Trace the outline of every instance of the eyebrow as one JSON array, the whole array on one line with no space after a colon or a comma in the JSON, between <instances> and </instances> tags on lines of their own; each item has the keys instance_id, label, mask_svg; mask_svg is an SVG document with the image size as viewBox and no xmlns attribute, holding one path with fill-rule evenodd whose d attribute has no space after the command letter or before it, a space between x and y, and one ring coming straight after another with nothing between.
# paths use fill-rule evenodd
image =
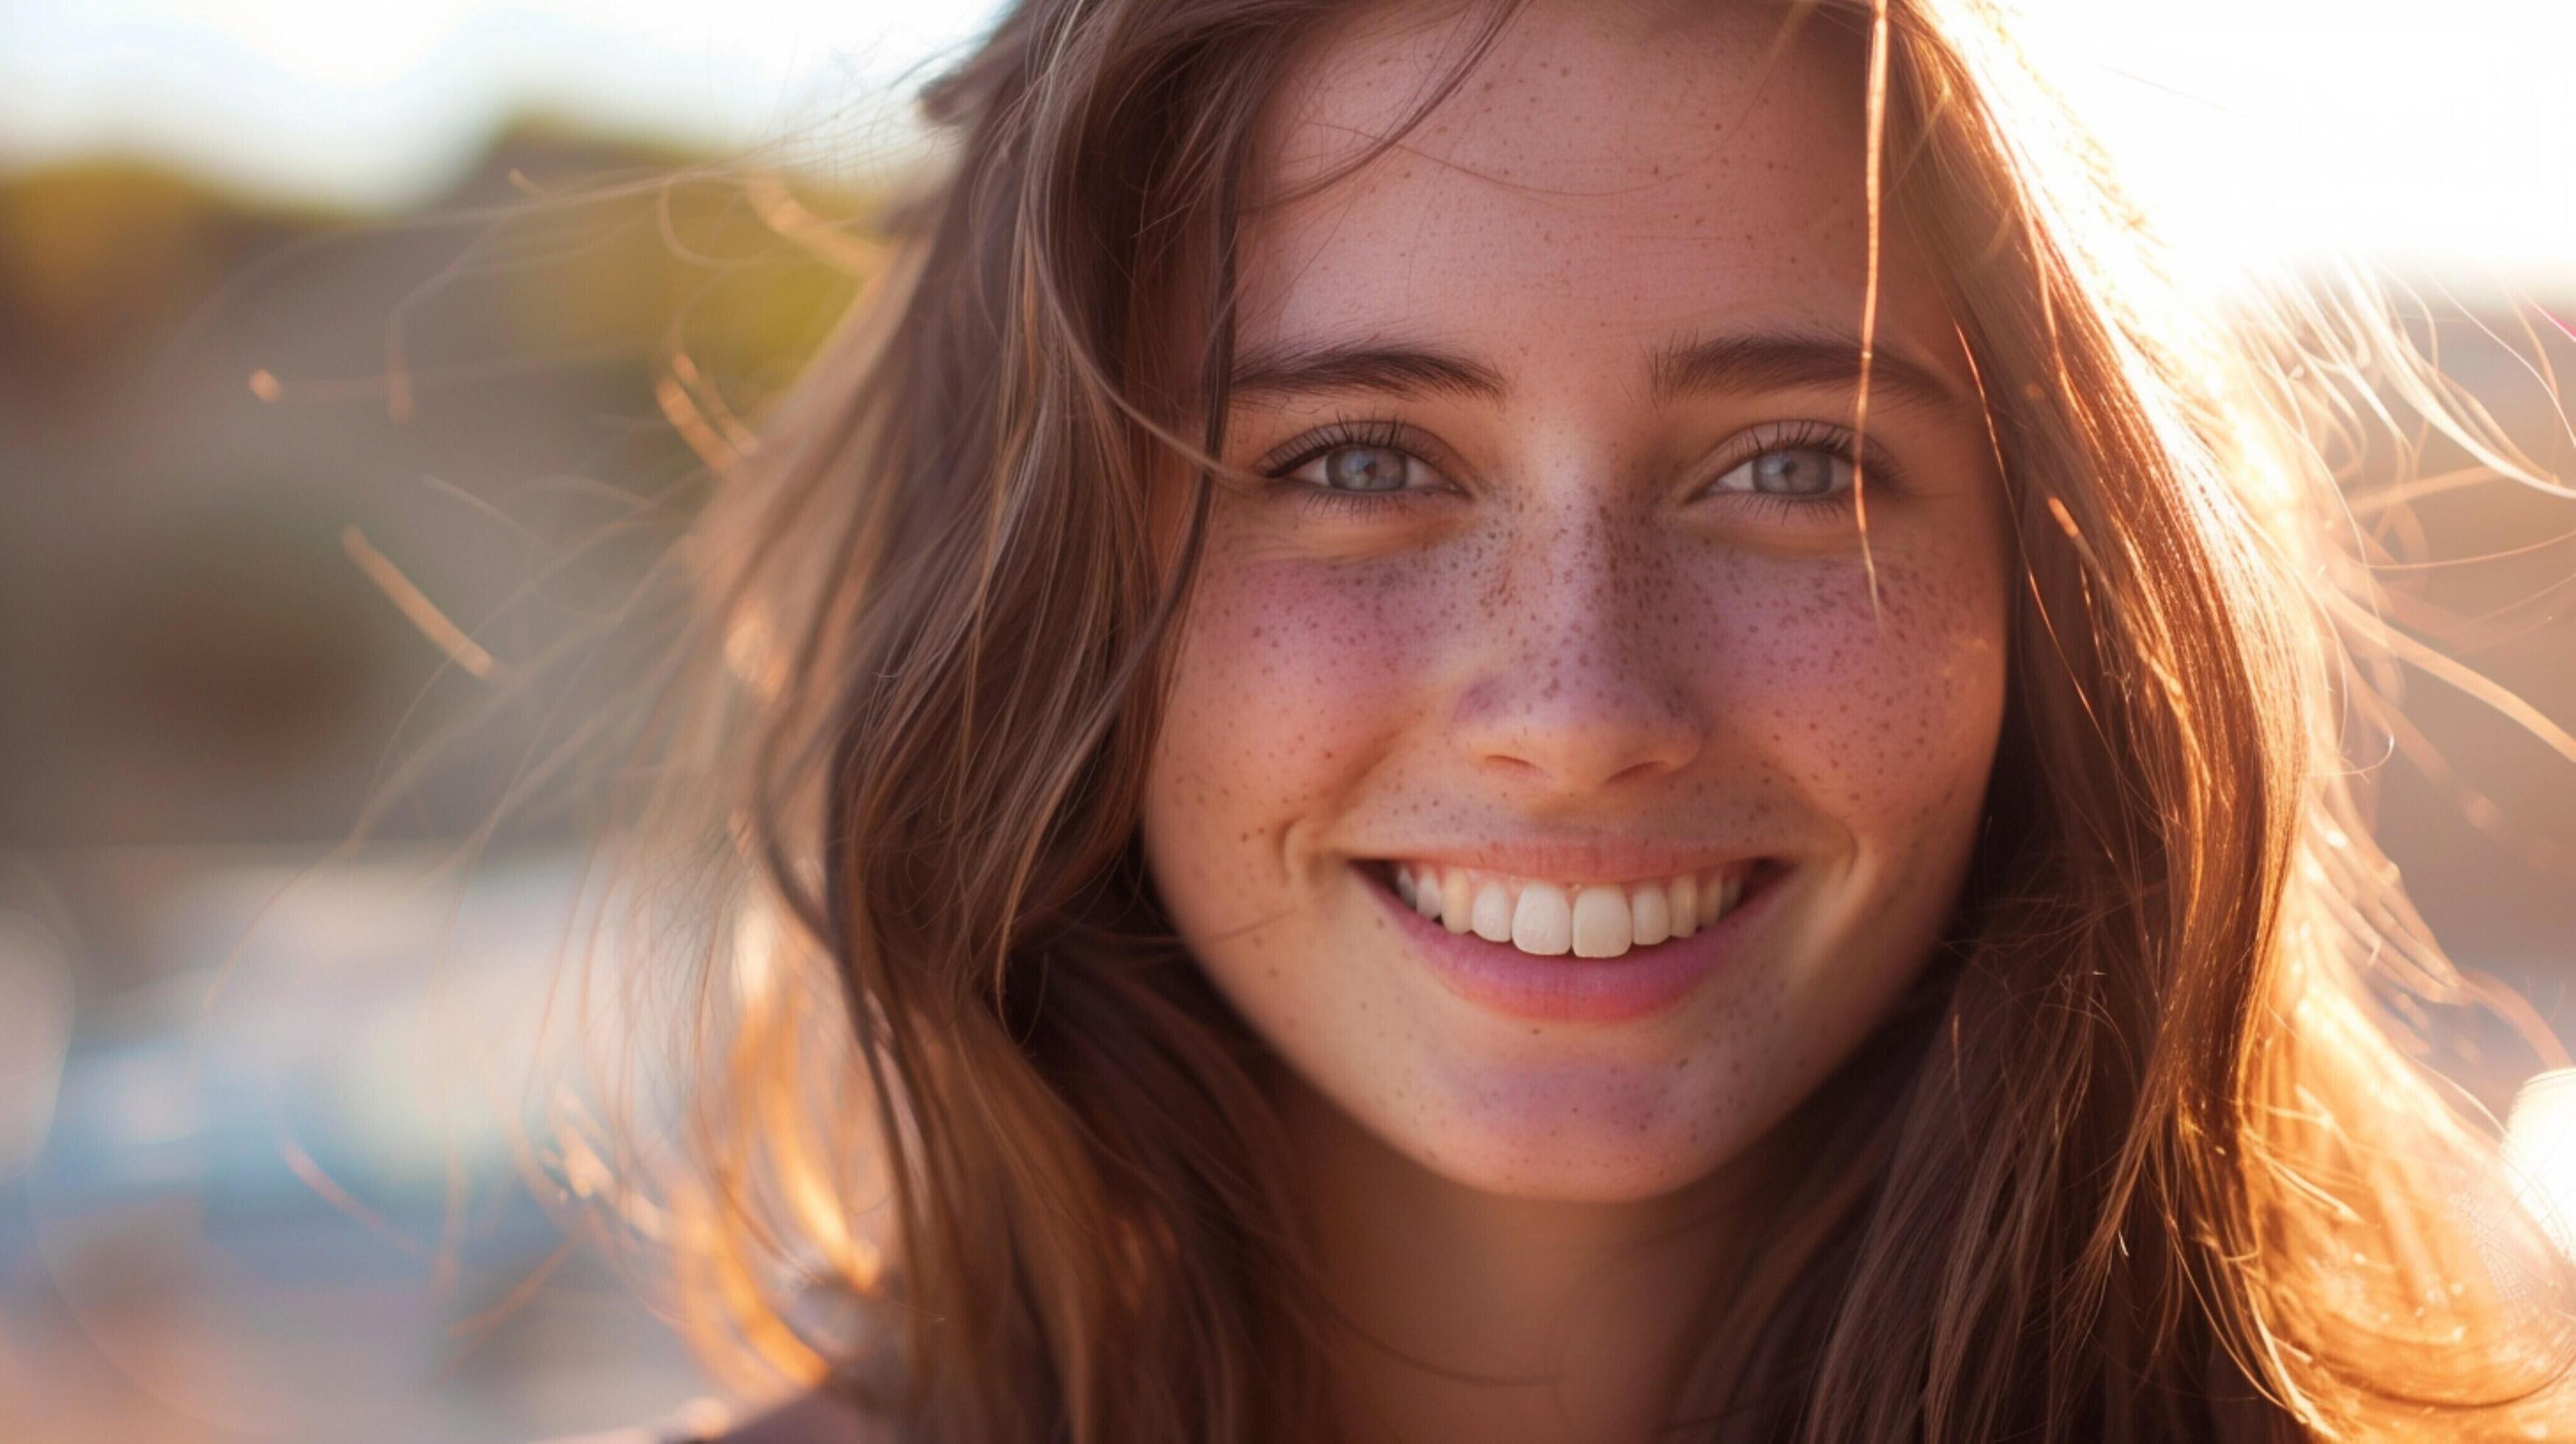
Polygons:
<instances>
[{"instance_id":1,"label":"eyebrow","mask_svg":"<svg viewBox=\"0 0 2576 1444\"><path fill-rule=\"evenodd\" d=\"M1410 398L1440 395L1497 401L1509 390L1505 377L1493 367L1435 346L1374 342L1254 348L1241 357L1229 385L1236 397L1284 396L1312 392L1370 391ZM1674 342L1658 349L1649 360L1650 386L1660 401L1696 392L1753 392L1858 386L1862 353L1858 339L1827 332L1774 330L1736 333ZM1870 356L1871 386L1892 402L1942 408L1962 402L1959 392L1932 369L1880 345Z\"/></svg>"},{"instance_id":2,"label":"eyebrow","mask_svg":"<svg viewBox=\"0 0 2576 1444\"><path fill-rule=\"evenodd\" d=\"M1677 343L1660 349L1650 363L1651 386L1659 399L1670 399L1694 391L1770 391L1819 388L1859 387L1864 354L1859 339L1829 332L1765 331L1724 335ZM1959 404L1965 398L1933 369L1889 348L1883 340L1868 353L1868 372L1872 389L1891 402L1938 408Z\"/></svg>"},{"instance_id":3,"label":"eyebrow","mask_svg":"<svg viewBox=\"0 0 2576 1444\"><path fill-rule=\"evenodd\" d=\"M1237 397L1285 395L1319 391L1376 391L1404 397L1447 395L1471 399L1498 399L1509 389L1503 375L1482 363L1431 347L1397 344L1362 343L1297 346L1251 350L1240 358L1229 383Z\"/></svg>"}]
</instances>

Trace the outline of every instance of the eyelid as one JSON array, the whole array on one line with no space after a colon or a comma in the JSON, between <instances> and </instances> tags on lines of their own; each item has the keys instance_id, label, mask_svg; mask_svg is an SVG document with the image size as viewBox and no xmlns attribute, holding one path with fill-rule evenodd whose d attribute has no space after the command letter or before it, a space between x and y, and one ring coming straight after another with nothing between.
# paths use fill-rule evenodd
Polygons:
<instances>
[{"instance_id":1,"label":"eyelid","mask_svg":"<svg viewBox=\"0 0 2576 1444\"><path fill-rule=\"evenodd\" d=\"M1904 484L1902 469L1874 436L1863 437L1845 425L1809 420L1786 420L1760 423L1730 435L1712 451L1715 461L1698 469L1701 478L1688 493L1694 499L1715 492L1717 482L1753 459L1777 451L1810 449L1834 453L1854 466L1856 482L1864 487L1874 481L1899 488ZM1849 490L1832 495L1849 497Z\"/></svg>"},{"instance_id":2,"label":"eyelid","mask_svg":"<svg viewBox=\"0 0 2576 1444\"><path fill-rule=\"evenodd\" d=\"M1864 437L1842 424L1802 419L1762 422L1732 433L1710 453L1716 459L1693 469L1700 475L1689 494L1693 500L1714 491L1717 482L1745 463L1772 452L1799 449L1827 450L1853 464L1859 482L1903 487L1903 470L1875 436ZM1248 466L1252 475L1274 482L1286 482L1292 473L1333 450L1351 446L1380 446L1404 452L1453 489L1457 484L1453 454L1435 438L1408 423L1384 417L1354 418L1339 415L1272 448ZM1376 494L1384 498L1423 494L1437 488L1424 487Z\"/></svg>"},{"instance_id":3,"label":"eyelid","mask_svg":"<svg viewBox=\"0 0 2576 1444\"><path fill-rule=\"evenodd\" d=\"M1353 446L1376 446L1404 452L1447 483L1455 484L1450 452L1435 439L1407 423L1385 418L1350 418L1337 414L1332 420L1308 430L1266 452L1250 466L1253 472L1269 480L1284 480L1292 472L1330 451Z\"/></svg>"}]
</instances>

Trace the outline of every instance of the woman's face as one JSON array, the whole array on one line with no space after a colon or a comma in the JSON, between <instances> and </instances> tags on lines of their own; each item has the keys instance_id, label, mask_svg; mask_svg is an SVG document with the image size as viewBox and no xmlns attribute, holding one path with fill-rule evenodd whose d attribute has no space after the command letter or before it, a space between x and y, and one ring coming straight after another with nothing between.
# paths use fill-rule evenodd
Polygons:
<instances>
[{"instance_id":1,"label":"woman's face","mask_svg":"<svg viewBox=\"0 0 2576 1444\"><path fill-rule=\"evenodd\" d=\"M1867 258L1861 71L1848 38L1812 33L1779 50L1777 21L1728 4L1660 18L1635 7L1542 0L1420 130L1325 191L1246 217L1230 461L1271 478L1219 501L1146 794L1145 846L1177 928L1218 987L1307 1084L1390 1145L1456 1182L1528 1197L1642 1199L1706 1176L1785 1114L1851 1053L1926 959L1952 910L1977 827L2005 692L2006 530L1974 380L1928 264L1895 216L1886 223L1865 448L1852 443ZM1272 106L1254 191L1277 191L1381 136L1456 52L1449 22L1380 11L1313 47Z\"/></svg>"}]
</instances>

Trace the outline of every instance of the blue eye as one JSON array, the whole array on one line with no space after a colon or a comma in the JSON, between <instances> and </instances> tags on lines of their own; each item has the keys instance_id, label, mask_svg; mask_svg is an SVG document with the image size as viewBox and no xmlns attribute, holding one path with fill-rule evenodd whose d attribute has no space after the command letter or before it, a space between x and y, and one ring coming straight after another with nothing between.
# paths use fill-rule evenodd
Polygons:
<instances>
[{"instance_id":1,"label":"blue eye","mask_svg":"<svg viewBox=\"0 0 2576 1444\"><path fill-rule=\"evenodd\" d=\"M1300 480L1336 492L1364 494L1398 492L1407 489L1416 460L1407 453L1391 446L1372 444L1346 444L1333 447L1308 461L1293 473Z\"/></svg>"},{"instance_id":2,"label":"blue eye","mask_svg":"<svg viewBox=\"0 0 2576 1444\"><path fill-rule=\"evenodd\" d=\"M1353 514L1409 507L1451 490L1443 473L1424 454L1438 443L1399 423L1388 420L1337 420L1288 444L1258 466L1287 497L1302 505L1334 513Z\"/></svg>"},{"instance_id":3,"label":"blue eye","mask_svg":"<svg viewBox=\"0 0 2576 1444\"><path fill-rule=\"evenodd\" d=\"M1775 448L1742 462L1719 477L1710 489L1790 499L1826 498L1849 491L1854 473L1850 459L1838 452L1815 446L1802 445Z\"/></svg>"}]
</instances>

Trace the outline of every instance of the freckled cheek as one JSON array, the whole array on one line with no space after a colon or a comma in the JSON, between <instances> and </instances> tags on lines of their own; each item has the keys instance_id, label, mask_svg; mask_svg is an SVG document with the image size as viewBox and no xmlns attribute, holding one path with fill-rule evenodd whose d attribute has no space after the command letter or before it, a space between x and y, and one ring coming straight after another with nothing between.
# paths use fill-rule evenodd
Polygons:
<instances>
[{"instance_id":1,"label":"freckled cheek","mask_svg":"<svg viewBox=\"0 0 2576 1444\"><path fill-rule=\"evenodd\" d=\"M1285 560L1229 567L1213 556L1196 594L1166 725L1165 753L1196 773L1257 792L1241 800L1265 830L1285 824L1366 766L1408 716L1408 683L1431 642L1420 590L1389 570Z\"/></svg>"},{"instance_id":2,"label":"freckled cheek","mask_svg":"<svg viewBox=\"0 0 2576 1444\"><path fill-rule=\"evenodd\" d=\"M2004 605L1989 581L1970 570L1881 565L1879 613L1873 617L1865 579L1827 570L1741 598L1713 655L1717 673L1709 685L1733 714L1733 726L1856 832L1923 822L1926 811L1950 805L1984 773L2000 723L2004 675Z\"/></svg>"}]
</instances>

